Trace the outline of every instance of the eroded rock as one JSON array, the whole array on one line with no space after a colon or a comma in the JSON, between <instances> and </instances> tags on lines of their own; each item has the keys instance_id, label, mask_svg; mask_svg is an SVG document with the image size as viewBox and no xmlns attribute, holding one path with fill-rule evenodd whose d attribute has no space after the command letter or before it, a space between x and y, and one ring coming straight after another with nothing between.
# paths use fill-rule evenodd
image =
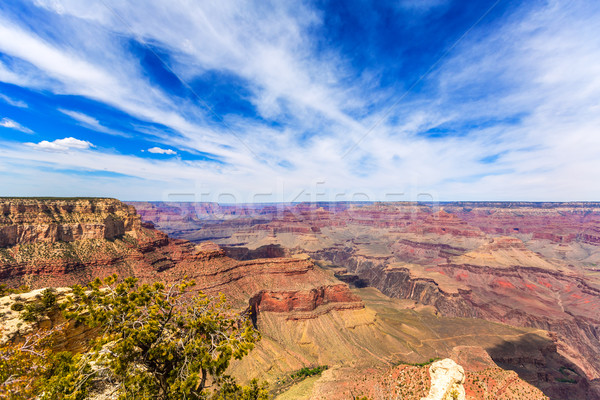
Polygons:
<instances>
[{"instance_id":1,"label":"eroded rock","mask_svg":"<svg viewBox=\"0 0 600 400\"><path fill-rule=\"evenodd\" d=\"M459 365L451 359L448 358L434 362L430 367L431 385L429 395L421 400L465 400L466 396L463 384L465 380L465 373L463 367Z\"/></svg>"}]
</instances>

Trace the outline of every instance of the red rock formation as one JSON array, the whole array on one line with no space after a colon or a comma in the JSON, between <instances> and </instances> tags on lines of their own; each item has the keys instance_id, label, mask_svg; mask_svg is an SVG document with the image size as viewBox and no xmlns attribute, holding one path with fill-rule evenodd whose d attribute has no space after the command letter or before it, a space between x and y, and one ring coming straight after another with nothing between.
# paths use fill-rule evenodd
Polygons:
<instances>
[{"instance_id":1,"label":"red rock formation","mask_svg":"<svg viewBox=\"0 0 600 400\"><path fill-rule=\"evenodd\" d=\"M141 222L134 208L111 199L47 200L11 199L0 202L5 211L2 223L18 232L30 232L5 241L0 253L0 281L15 286L27 284L33 287L63 286L86 282L95 277L103 277L116 273L121 276L135 276L144 281L174 282L185 277L196 280L196 289L211 293L223 292L240 306L257 293L265 293L275 287L284 295L288 292L291 297L304 293L314 295L315 306L328 303L361 302L349 293L348 287L316 268L309 259L279 258L239 261L226 257L224 251L215 243L205 242L197 245L183 240L173 239ZM56 233L65 226L64 222L80 224L83 234L66 237ZM303 312L306 307L301 303L290 303L289 311L294 311L296 305Z\"/></svg>"},{"instance_id":2,"label":"red rock formation","mask_svg":"<svg viewBox=\"0 0 600 400\"><path fill-rule=\"evenodd\" d=\"M477 212L462 210L463 206L444 205L444 213L421 205L326 205L228 206L187 204L162 206L156 203L143 205L141 214L153 220L143 223L131 208L109 199L105 200L3 200L0 241L0 281L16 286L26 283L34 287L70 285L113 274L137 276L143 282L175 282L185 277L196 280L196 289L212 294L224 292L236 308L244 309L250 304L256 318L273 328L273 321L285 322L293 333L298 323L326 329L334 326L337 332L348 336L349 349L356 347L354 333L386 335L378 331L380 316L375 316L346 286L308 259L285 257L238 260L227 257L218 245L204 241L197 245L180 239L173 239L153 228L153 221L158 227L173 224L169 232L178 232L184 237L228 239L232 234L247 233L247 239L258 233L276 240L282 232L286 238L312 236L326 240L329 247L310 251L313 255L343 266L388 294L432 305L443 315L486 318L495 321L555 330L561 340L542 352L537 344L535 354L499 351L497 356L514 365L524 362L529 370L547 374L555 367L556 346L590 376L596 372L597 346L592 340L598 337L597 323L591 310L598 306L597 284L568 273L568 263L548 262L563 269L550 271L526 265L493 266L454 262L457 258L475 250L492 254L496 252L524 252L526 257L537 257L522 241L512 238L494 239L483 232L505 232L509 228L527 229L514 210L505 211L504 217L486 223L482 206ZM582 240L593 247L597 214L593 211L583 216L576 212L553 211L538 218L539 208L528 207L524 213L539 223L552 218L555 223L528 227L531 238L537 231L545 240ZM248 243L257 255L288 255L302 251L303 241L296 248L284 249ZM560 226L560 222L570 222L564 231L557 230L553 239L544 236L549 226ZM356 320L346 327L344 318L354 313ZM404 267L386 268L390 263L404 261ZM301 347L312 341L309 337L302 339ZM363 340L367 353L373 344ZM301 360L307 355L298 350L297 358ZM319 352L317 347L305 351ZM286 337L290 342L301 339Z\"/></svg>"},{"instance_id":3,"label":"red rock formation","mask_svg":"<svg viewBox=\"0 0 600 400\"><path fill-rule=\"evenodd\" d=\"M359 297L352 294L346 284L333 285L323 286L309 290L299 291L275 291L269 290L260 292L250 299L250 306L257 312L271 312L288 313L294 311L313 311L323 305L331 304L333 309L338 309L363 308L364 306Z\"/></svg>"},{"instance_id":4,"label":"red rock formation","mask_svg":"<svg viewBox=\"0 0 600 400\"><path fill-rule=\"evenodd\" d=\"M212 220L207 231L190 230L191 225L180 224L171 232L180 237L201 240L209 235L218 242L253 248L269 243L284 245L291 242L288 252L307 251L311 256L344 268L358 277L354 281L368 282L390 296L411 299L434 306L442 315L480 318L517 325L556 331L558 351L578 366L580 374L590 379L600 379L600 313L600 281L597 273L600 262L600 203L523 203L461 202L436 204L396 203L366 204L314 204L280 205L266 209L259 206L241 206L245 213L233 222ZM327 243L327 247L319 247L304 237L318 233L317 243ZM212 212L226 213L225 207L213 206ZM210 215L204 215L205 221L210 221ZM277 236L286 231L285 238Z\"/></svg>"},{"instance_id":5,"label":"red rock formation","mask_svg":"<svg viewBox=\"0 0 600 400\"><path fill-rule=\"evenodd\" d=\"M470 237L480 237L484 235L479 229L470 225L453 214L451 214L443 210L427 216L423 219L411 225L408 231L420 234L424 234L431 233L439 235L446 235Z\"/></svg>"},{"instance_id":6,"label":"red rock formation","mask_svg":"<svg viewBox=\"0 0 600 400\"><path fill-rule=\"evenodd\" d=\"M0 247L7 247L22 244L41 242L55 242L59 241L70 242L82 239L113 239L140 228L140 220L136 216L131 207L113 199L48 200L40 199L0 199Z\"/></svg>"}]
</instances>

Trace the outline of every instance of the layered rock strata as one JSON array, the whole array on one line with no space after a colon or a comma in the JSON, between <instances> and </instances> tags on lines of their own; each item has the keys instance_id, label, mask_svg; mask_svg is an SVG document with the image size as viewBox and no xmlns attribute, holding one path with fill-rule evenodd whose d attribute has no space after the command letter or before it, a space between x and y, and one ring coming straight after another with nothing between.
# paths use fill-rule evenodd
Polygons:
<instances>
[{"instance_id":1,"label":"layered rock strata","mask_svg":"<svg viewBox=\"0 0 600 400\"><path fill-rule=\"evenodd\" d=\"M532 377L531 381L557 393L567 393L570 386L577 385L585 393L585 386L600 387L600 323L598 311L600 302L600 203L455 202L451 203L321 203L268 206L188 206L179 208L176 204L139 205L140 212L149 219L163 207L169 208L171 214L158 220L159 225L178 237L200 241L212 236L220 245L249 249L246 254L266 246L281 246L287 253L306 252L323 265L334 267L338 276L348 282L376 287L387 295L434 306L440 315L476 318L554 331L560 354L577 366L577 376L567 378L578 383L570 383L558 372L551 376ZM587 394L588 398L600 397L600 388L593 394Z\"/></svg>"},{"instance_id":2,"label":"layered rock strata","mask_svg":"<svg viewBox=\"0 0 600 400\"><path fill-rule=\"evenodd\" d=\"M227 257L220 247L204 240L195 243L170 238L139 217L131 208L109 199L50 200L4 199L4 203L35 204L29 208L9 205L4 226L30 233L17 236L0 248L0 281L15 287L24 284L35 287L72 285L116 273L122 276L134 276L145 282L161 281L170 284L185 278L196 280L196 289L210 294L225 293L237 310L250 309L256 325L263 334L263 339L251 356L234 368L245 377L279 376L307 365L337 365L362 370L374 365L396 365L399 361L418 362L441 355L449 357L449 350L459 342L483 346L497 359L512 367L525 364L525 372L547 377L550 387L559 368L566 365L576 371L577 393L585 393L583 373L557 355L555 340L542 331L515 328L475 319L447 318L438 314L528 320L535 312L526 307L524 314L507 313L520 299L506 282L521 290L524 286L516 280L522 271L515 272L512 260L527 260L526 271L536 271L528 253L508 239L494 245L483 228L466 226L461 220L422 208L414 212L402 207L341 205L334 207L295 206L286 212L280 206L266 207L253 206L246 209L187 206L196 214L196 220L171 210L181 223L212 217L206 229L189 228L186 234L218 238L231 246L247 245L249 251L238 260ZM366 306L363 291L352 290L333 275L337 270L322 269L301 253L307 253L346 268L348 276L354 275L398 297L418 300L421 306L407 299L400 303L379 294ZM84 224L97 225L85 235L70 237L36 232L55 232L49 225ZM582 286L567 286L570 279L568 263L551 261L554 272L562 277L565 293L581 296ZM578 317L589 317L586 300L562 296L561 305ZM535 311L544 322L553 310L546 307L551 301L535 297ZM412 231L416 219L432 216L429 223L439 221L451 223L453 228L444 230L441 222L431 229L422 224ZM572 351L574 360L581 353L580 342L574 341L562 351ZM490 266L487 255L501 252L503 264ZM479 272L488 270L508 276L477 278ZM594 282L588 279L586 291L593 294ZM541 286L556 284L542 276ZM154 220L159 227L172 217ZM468 257L468 265L458 257ZM237 230L226 235L226 228ZM256 256L273 258L251 259Z\"/></svg>"},{"instance_id":3,"label":"layered rock strata","mask_svg":"<svg viewBox=\"0 0 600 400\"><path fill-rule=\"evenodd\" d=\"M5 247L40 242L71 242L83 239L106 239L110 240L123 235L127 232L132 232L140 229L140 220L135 215L133 208L115 199L76 199L70 200L40 199L0 199L0 247Z\"/></svg>"}]
</instances>

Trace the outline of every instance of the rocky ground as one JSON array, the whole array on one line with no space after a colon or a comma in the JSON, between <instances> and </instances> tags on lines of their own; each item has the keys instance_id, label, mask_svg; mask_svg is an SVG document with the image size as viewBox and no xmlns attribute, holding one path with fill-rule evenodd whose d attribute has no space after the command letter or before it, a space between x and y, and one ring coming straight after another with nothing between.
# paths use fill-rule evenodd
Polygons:
<instances>
[{"instance_id":1,"label":"rocky ground","mask_svg":"<svg viewBox=\"0 0 600 400\"><path fill-rule=\"evenodd\" d=\"M600 381L600 312L600 203L489 203L450 203L434 204L388 203L359 204L335 203L280 205L220 206L212 204L135 203L144 220L152 221L172 235L198 242L210 238L223 246L232 257L245 258L286 254L307 253L321 265L335 271L337 277L353 285L375 287L388 296L411 300L434 307L441 316L476 318L551 331L560 355L575 367L578 376L565 378L558 369L547 375L517 367L515 371L532 383L558 398L573 393L564 380L577 380L577 386L596 387L593 395L583 394L579 396L598 396ZM499 347L493 357L502 365L520 363L500 355L505 349Z\"/></svg>"},{"instance_id":2,"label":"rocky ground","mask_svg":"<svg viewBox=\"0 0 600 400\"><path fill-rule=\"evenodd\" d=\"M418 225L415 231L396 233L401 222L382 221L363 227L369 213L352 216L347 209L317 211L316 223L289 220L293 215L282 213L282 221L271 218L264 209L256 208L235 215L228 227L236 231L220 240L236 248L229 256L218 245L202 239L196 243L170 237L153 227L152 221L142 221L133 208L113 199L2 199L0 282L15 287L28 284L30 288L62 287L113 274L138 277L140 281L174 283L185 277L196 280L196 289L210 294L225 293L234 308L247 313L264 337L248 357L232 365L231 373L245 381L255 377L269 381L275 391L292 372L307 366L329 366L323 374L292 385L282 395L298 389L305 398L328 398L334 387L347 387L352 396L360 391L372 397L392 383L418 395L427 392L427 366L415 366L431 359L452 357L466 369L465 391L467 396L502 396L514 387L523 387L523 398L535 392L525 381L538 387L551 398L595 398L588 375L596 367L592 358L587 365L580 363L581 341L564 342L559 335L577 334L585 328L593 336L595 323L585 304L595 305L594 279L575 281L585 264L570 267L570 263L549 258L513 239L495 239L479 229L441 213L441 220L452 221L453 234L431 233L427 224ZM535 297L539 324L515 323L520 328L502 323L511 306L522 300L523 279L541 279L540 288L574 282L568 293L583 296L576 301L562 296L560 304L572 320L556 312L557 297ZM546 321L557 316L578 326L565 333L549 333L544 327L553 327ZM470 268L491 269L490 274L472 274L477 280L453 274ZM523 303L521 320L515 317L509 321L529 321L534 312L531 303ZM485 365L490 378L478 371L471 380L472 364ZM511 260L532 260L533 265L522 265L516 271ZM153 204L158 225L165 223L160 209ZM499 251L506 262L490 265ZM399 212L382 209L390 219ZM207 214L220 211L207 206ZM460 257L477 260L466 263ZM476 377L479 386L470 385ZM332 218L337 213L345 218Z\"/></svg>"}]
</instances>

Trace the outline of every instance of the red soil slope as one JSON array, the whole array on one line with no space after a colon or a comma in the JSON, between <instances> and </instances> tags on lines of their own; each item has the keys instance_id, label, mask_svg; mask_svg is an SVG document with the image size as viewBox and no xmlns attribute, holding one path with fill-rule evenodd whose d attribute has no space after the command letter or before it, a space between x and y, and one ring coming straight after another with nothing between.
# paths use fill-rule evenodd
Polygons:
<instances>
[{"instance_id":1,"label":"red soil slope","mask_svg":"<svg viewBox=\"0 0 600 400\"><path fill-rule=\"evenodd\" d=\"M374 286L387 295L434 306L441 315L480 318L519 326L539 328L555 332L561 355L576 364L583 380L596 387L600 384L600 243L600 203L449 203L428 205L411 203L353 204L329 203L268 206L226 206L190 204L136 203L136 207L144 220L151 220L174 236L200 242L210 237L221 245L236 247L231 255L242 254L242 247L254 252L278 246L287 254L303 252L336 269L338 276L346 281ZM550 386L563 379L560 374L541 384ZM169 209L168 215L160 214L161 209Z\"/></svg>"}]
</instances>

